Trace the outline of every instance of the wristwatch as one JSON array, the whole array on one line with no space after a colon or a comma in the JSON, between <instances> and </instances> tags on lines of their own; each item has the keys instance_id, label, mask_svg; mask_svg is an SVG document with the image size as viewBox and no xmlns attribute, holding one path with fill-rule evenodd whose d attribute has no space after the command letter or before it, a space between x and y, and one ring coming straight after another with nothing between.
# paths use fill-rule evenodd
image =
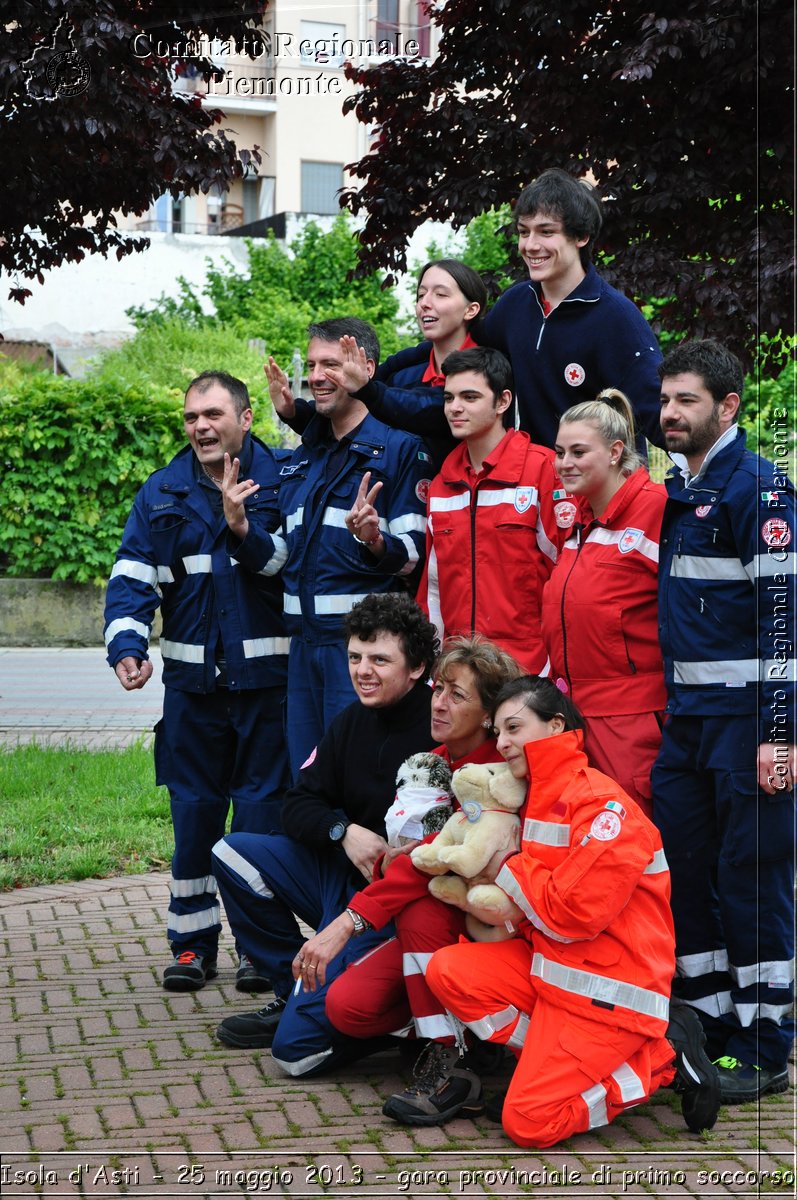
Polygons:
<instances>
[{"instance_id":1,"label":"wristwatch","mask_svg":"<svg viewBox=\"0 0 797 1200\"><path fill-rule=\"evenodd\" d=\"M344 837L350 822L339 820L330 828L328 832L330 840L335 843L340 843Z\"/></svg>"},{"instance_id":2,"label":"wristwatch","mask_svg":"<svg viewBox=\"0 0 797 1200\"><path fill-rule=\"evenodd\" d=\"M347 907L345 911L347 915L351 918L354 927L353 932L353 936L359 936L372 927L370 922L366 921L362 916L352 909Z\"/></svg>"}]
</instances>

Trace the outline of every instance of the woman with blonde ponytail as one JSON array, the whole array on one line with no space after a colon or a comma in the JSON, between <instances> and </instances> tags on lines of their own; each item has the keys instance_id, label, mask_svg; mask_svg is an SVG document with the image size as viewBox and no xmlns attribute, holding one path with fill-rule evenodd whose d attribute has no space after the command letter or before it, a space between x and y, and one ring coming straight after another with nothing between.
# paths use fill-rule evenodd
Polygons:
<instances>
[{"instance_id":1,"label":"woman with blonde ponytail","mask_svg":"<svg viewBox=\"0 0 797 1200\"><path fill-rule=\"evenodd\" d=\"M587 722L586 750L594 767L617 780L650 816L652 810L650 772L661 741L662 715L666 700L662 660L658 637L657 596L658 542L666 496L664 486L653 483L635 448L633 413L627 396L615 389L606 389L594 400L571 407L561 418L555 447L556 467L565 489L580 501L580 511L543 594L542 627L553 678L580 708Z\"/></svg>"}]
</instances>

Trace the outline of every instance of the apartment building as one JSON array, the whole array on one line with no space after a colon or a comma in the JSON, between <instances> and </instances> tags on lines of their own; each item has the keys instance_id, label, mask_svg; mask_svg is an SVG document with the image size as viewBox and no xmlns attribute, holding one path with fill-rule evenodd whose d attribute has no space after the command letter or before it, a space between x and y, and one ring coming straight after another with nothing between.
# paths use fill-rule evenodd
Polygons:
<instances>
[{"instance_id":1,"label":"apartment building","mask_svg":"<svg viewBox=\"0 0 797 1200\"><path fill-rule=\"evenodd\" d=\"M263 161L226 193L159 199L145 215L126 222L131 229L192 234L228 233L242 229L253 234L265 232L265 220L282 236L280 213L332 214L338 212L337 192L346 180L345 165L362 157L368 149L368 130L353 114L343 117L342 103L355 89L344 76L344 62L373 66L396 57L430 57L435 51L437 31L432 28L422 0L316 0L312 5L292 0L274 0L261 29L247 36L246 46L215 42L194 48L198 57L209 53L224 74L208 86L190 70L190 46L182 48L188 63L175 82L176 91L206 94L203 103L223 110L224 123L241 149L259 146Z\"/></svg>"}]
</instances>

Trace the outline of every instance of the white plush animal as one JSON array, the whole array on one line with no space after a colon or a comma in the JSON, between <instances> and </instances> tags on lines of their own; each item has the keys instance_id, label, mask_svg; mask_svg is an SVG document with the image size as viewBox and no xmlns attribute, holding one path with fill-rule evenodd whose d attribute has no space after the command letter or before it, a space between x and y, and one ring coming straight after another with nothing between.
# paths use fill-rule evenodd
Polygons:
<instances>
[{"instance_id":1,"label":"white plush animal","mask_svg":"<svg viewBox=\"0 0 797 1200\"><path fill-rule=\"evenodd\" d=\"M468 764L454 773L451 787L462 809L454 813L434 840L416 848L410 854L416 868L436 877L430 880L429 891L438 898L460 908L468 914L466 926L471 936L480 941L501 940L512 935L522 913L510 898L485 873L492 861L498 862L520 848L520 823L517 815L525 796L525 783L514 779L505 764Z\"/></svg>"},{"instance_id":2,"label":"white plush animal","mask_svg":"<svg viewBox=\"0 0 797 1200\"><path fill-rule=\"evenodd\" d=\"M401 846L442 829L453 810L451 802L451 769L443 757L430 751L411 755L398 769L396 782L397 790L395 799L385 816L387 841L390 846Z\"/></svg>"}]
</instances>

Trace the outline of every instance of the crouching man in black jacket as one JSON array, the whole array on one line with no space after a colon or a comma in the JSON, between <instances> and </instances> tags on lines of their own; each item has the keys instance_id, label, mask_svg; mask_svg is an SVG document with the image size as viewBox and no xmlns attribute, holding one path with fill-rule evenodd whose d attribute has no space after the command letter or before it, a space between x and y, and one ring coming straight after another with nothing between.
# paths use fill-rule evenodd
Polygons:
<instances>
[{"instance_id":1,"label":"crouching man in black jacket","mask_svg":"<svg viewBox=\"0 0 797 1200\"><path fill-rule=\"evenodd\" d=\"M286 1073L296 1076L312 1076L369 1053L374 1047L336 1032L325 1017L326 988L350 962L393 934L392 926L375 933L356 913L351 915L356 935L327 967L324 986L305 988L305 974L314 971L314 963L303 963L301 979L295 985L291 966L304 941L296 917L318 931L343 912L353 894L371 880L376 861L386 850L384 815L394 798L396 770L409 755L431 748L430 719L431 690L427 685L437 652L436 632L414 602L403 592L367 595L345 619L350 675L359 699L336 717L284 798L282 816L284 835L231 834L219 841L213 849L214 871L231 926L242 949L262 973L272 979L276 999L258 1012L227 1017L216 1032L222 1043L239 1048L272 1047L273 1058Z\"/></svg>"}]
</instances>

